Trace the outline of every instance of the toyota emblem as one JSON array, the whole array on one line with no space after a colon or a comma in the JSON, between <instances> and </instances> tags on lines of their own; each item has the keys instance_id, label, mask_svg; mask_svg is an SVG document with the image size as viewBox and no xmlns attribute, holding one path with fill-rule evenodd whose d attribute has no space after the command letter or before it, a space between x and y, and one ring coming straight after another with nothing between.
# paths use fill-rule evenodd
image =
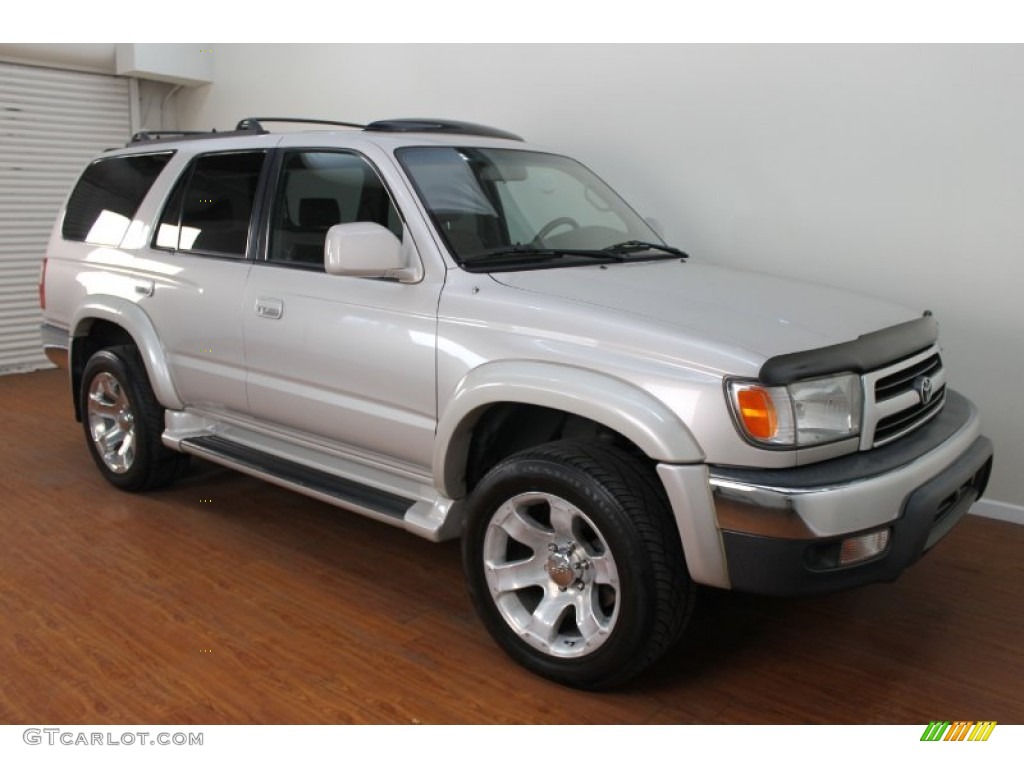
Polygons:
<instances>
[{"instance_id":1,"label":"toyota emblem","mask_svg":"<svg viewBox=\"0 0 1024 768\"><path fill-rule=\"evenodd\" d=\"M928 405L932 399L934 394L933 383L932 379L927 376L920 376L914 380L913 387L920 397L921 405Z\"/></svg>"}]
</instances>

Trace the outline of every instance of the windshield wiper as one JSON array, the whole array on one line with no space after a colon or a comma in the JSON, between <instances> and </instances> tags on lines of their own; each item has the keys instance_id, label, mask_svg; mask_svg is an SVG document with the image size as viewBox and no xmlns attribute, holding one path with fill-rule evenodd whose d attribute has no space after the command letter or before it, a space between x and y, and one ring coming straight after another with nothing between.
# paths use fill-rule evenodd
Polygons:
<instances>
[{"instance_id":1,"label":"windshield wiper","mask_svg":"<svg viewBox=\"0 0 1024 768\"><path fill-rule=\"evenodd\" d=\"M629 240L609 246L603 249L604 251L617 254L629 254L649 250L657 250L675 257L686 258L690 257L687 253L679 249L667 245L636 240Z\"/></svg>"},{"instance_id":2,"label":"windshield wiper","mask_svg":"<svg viewBox=\"0 0 1024 768\"><path fill-rule=\"evenodd\" d=\"M461 257L462 264L481 264L487 262L513 261L535 259L560 259L566 257L581 257L620 262L624 260L621 254L603 249L540 248L524 245L513 245L480 252Z\"/></svg>"}]
</instances>

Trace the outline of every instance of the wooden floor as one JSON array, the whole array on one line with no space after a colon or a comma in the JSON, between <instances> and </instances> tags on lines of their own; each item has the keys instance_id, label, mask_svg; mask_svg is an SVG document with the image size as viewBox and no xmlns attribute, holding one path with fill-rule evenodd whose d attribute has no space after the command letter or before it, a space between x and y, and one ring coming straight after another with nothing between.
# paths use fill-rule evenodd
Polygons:
<instances>
[{"instance_id":1,"label":"wooden floor","mask_svg":"<svg viewBox=\"0 0 1024 768\"><path fill-rule=\"evenodd\" d=\"M898 582L822 598L783 601L707 592L687 641L667 660L627 689L603 694L573 692L534 677L507 660L475 619L462 586L457 544L437 545L234 473L197 463L185 481L169 490L142 496L120 493L102 481L86 451L80 426L74 422L63 371L0 376L0 723L191 724L250 723L830 723L923 724L940 718L1024 723L1024 527L972 517Z\"/></svg>"}]
</instances>

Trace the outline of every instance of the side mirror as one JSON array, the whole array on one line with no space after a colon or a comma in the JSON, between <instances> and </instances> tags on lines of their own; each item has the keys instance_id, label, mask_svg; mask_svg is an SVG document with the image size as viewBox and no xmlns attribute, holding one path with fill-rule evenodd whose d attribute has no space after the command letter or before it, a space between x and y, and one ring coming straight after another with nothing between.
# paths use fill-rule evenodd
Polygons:
<instances>
[{"instance_id":1,"label":"side mirror","mask_svg":"<svg viewBox=\"0 0 1024 768\"><path fill-rule=\"evenodd\" d=\"M402 282L416 282L421 278L418 266L410 251L390 230L378 224L370 222L354 222L334 225L327 232L324 255L325 270L328 274L372 278L392 279Z\"/></svg>"}]
</instances>

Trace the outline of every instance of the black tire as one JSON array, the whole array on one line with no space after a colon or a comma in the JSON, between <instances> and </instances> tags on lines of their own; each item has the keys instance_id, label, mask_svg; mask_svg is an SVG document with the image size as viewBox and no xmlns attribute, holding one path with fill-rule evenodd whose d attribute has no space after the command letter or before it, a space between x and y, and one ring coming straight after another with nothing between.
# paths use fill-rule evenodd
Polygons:
<instances>
[{"instance_id":1,"label":"black tire","mask_svg":"<svg viewBox=\"0 0 1024 768\"><path fill-rule=\"evenodd\" d=\"M166 486L179 477L188 466L188 457L167 448L161 441L164 424L164 409L156 399L138 350L133 346L124 345L101 350L93 354L84 368L79 396L84 430L89 451L103 476L114 486L127 491L147 491Z\"/></svg>"},{"instance_id":2,"label":"black tire","mask_svg":"<svg viewBox=\"0 0 1024 768\"><path fill-rule=\"evenodd\" d=\"M594 690L620 685L651 666L680 639L693 608L695 589L684 564L678 532L658 476L647 462L613 446L587 441L561 441L520 452L495 465L469 496L462 542L464 572L471 601L490 634L513 659L537 674L569 686Z\"/></svg>"}]
</instances>

